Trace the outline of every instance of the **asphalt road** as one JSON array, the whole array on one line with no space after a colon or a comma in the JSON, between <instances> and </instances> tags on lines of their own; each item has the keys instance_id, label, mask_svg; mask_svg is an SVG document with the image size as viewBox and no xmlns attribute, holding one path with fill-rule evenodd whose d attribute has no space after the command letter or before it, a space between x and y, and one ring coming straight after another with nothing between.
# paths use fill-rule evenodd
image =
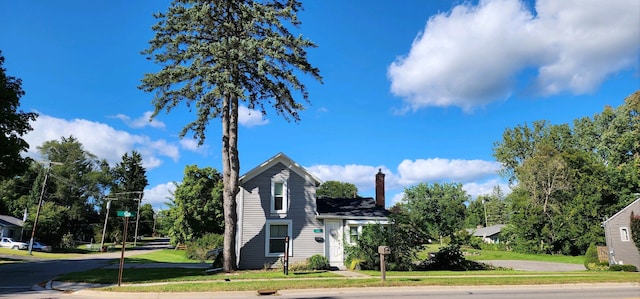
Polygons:
<instances>
[{"instance_id":1,"label":"asphalt road","mask_svg":"<svg viewBox=\"0 0 640 299\"><path fill-rule=\"evenodd\" d=\"M24 257L25 262L4 264L0 268L0 297L14 296L21 294L33 293L32 288L34 285L43 284L52 279L63 274L86 271L92 269L104 267L110 264L110 261L121 257L121 251L115 252L82 255L74 259L51 260L36 259L29 257ZM133 256L139 254L146 253L150 250L155 250L168 247L168 242L162 242L148 245L140 249L125 251L125 256ZM17 256L11 256L13 259Z\"/></svg>"}]
</instances>

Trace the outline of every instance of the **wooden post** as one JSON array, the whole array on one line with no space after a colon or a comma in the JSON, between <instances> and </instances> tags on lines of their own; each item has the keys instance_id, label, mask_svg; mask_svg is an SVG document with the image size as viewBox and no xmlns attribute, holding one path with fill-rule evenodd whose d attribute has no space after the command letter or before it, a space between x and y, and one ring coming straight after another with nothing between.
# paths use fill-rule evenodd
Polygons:
<instances>
[{"instance_id":1,"label":"wooden post","mask_svg":"<svg viewBox=\"0 0 640 299\"><path fill-rule=\"evenodd\" d=\"M288 264L289 246L289 236L286 236L285 239L285 249L283 261L284 274L287 275L288 275Z\"/></svg>"},{"instance_id":2,"label":"wooden post","mask_svg":"<svg viewBox=\"0 0 640 299\"><path fill-rule=\"evenodd\" d=\"M120 263L119 268L118 281L117 286L121 286L124 264L124 256L126 244L127 232L129 217L127 216L125 217L124 218L124 228L122 246Z\"/></svg>"},{"instance_id":3,"label":"wooden post","mask_svg":"<svg viewBox=\"0 0 640 299\"><path fill-rule=\"evenodd\" d=\"M385 258L385 254L380 254L380 260L381 278L384 283L386 280L386 275Z\"/></svg>"}]
</instances>

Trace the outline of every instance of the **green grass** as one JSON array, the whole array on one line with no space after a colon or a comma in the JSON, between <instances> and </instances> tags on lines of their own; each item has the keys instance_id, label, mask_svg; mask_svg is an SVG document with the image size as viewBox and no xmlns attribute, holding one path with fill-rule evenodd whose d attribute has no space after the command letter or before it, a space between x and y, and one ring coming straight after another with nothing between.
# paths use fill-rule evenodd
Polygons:
<instances>
[{"instance_id":1,"label":"green grass","mask_svg":"<svg viewBox=\"0 0 640 299\"><path fill-rule=\"evenodd\" d=\"M51 259L57 259L75 257L79 254L67 253L59 253L55 252L51 253L44 252L32 251L32 257L38 258ZM12 255L17 257L22 256L31 256L28 254L28 250L16 250L5 248L0 248L0 254ZM20 258L15 258L18 259Z\"/></svg>"},{"instance_id":2,"label":"green grass","mask_svg":"<svg viewBox=\"0 0 640 299\"><path fill-rule=\"evenodd\" d=\"M523 260L536 261L551 262L575 264L584 264L584 256L570 256L560 255L538 254L528 254L505 251L481 250L469 249L465 258L469 260Z\"/></svg>"},{"instance_id":3,"label":"green grass","mask_svg":"<svg viewBox=\"0 0 640 299\"><path fill-rule=\"evenodd\" d=\"M271 270L263 271L242 271L231 274L221 273L208 274L202 269L170 268L144 269L135 268L131 269L124 269L122 282L129 283L171 282L199 281L252 280L260 280L283 279L300 278L339 277L339 275L329 272L291 272L288 276L283 274L282 271ZM66 274L55 279L59 281L66 281L81 282L103 284L113 284L117 283L118 269L96 269L88 271Z\"/></svg>"},{"instance_id":4,"label":"green grass","mask_svg":"<svg viewBox=\"0 0 640 299\"><path fill-rule=\"evenodd\" d=\"M477 261L478 260L523 260L536 261L551 262L575 264L584 264L584 256L570 256L560 255L538 254L530 254L518 253L510 251L480 250L468 248L462 248L463 252L465 252L465 259ZM419 260L425 260L429 252L437 252L441 246L436 244L430 244L422 251L418 255Z\"/></svg>"},{"instance_id":5,"label":"green grass","mask_svg":"<svg viewBox=\"0 0 640 299\"><path fill-rule=\"evenodd\" d=\"M388 277L385 283L379 277L346 279L342 278L326 278L303 280L281 279L257 280L203 281L196 281L173 284L160 284L139 286L131 285L125 285L121 287L107 287L99 290L130 292L200 292L231 291L253 291L263 289L279 290L288 289L329 288L360 287L405 286L457 286L468 285L472 286L487 285L520 285L553 284L598 283L621 283L628 282L637 283L640 279L640 273L618 272L588 272L574 273L576 272L532 275L499 275L459 276L460 272L449 272L448 274L442 273L437 276L393 277Z\"/></svg>"},{"instance_id":6,"label":"green grass","mask_svg":"<svg viewBox=\"0 0 640 299\"><path fill-rule=\"evenodd\" d=\"M125 263L201 263L197 260L187 259L185 250L166 249L156 251L139 255L132 257L125 258Z\"/></svg>"}]
</instances>

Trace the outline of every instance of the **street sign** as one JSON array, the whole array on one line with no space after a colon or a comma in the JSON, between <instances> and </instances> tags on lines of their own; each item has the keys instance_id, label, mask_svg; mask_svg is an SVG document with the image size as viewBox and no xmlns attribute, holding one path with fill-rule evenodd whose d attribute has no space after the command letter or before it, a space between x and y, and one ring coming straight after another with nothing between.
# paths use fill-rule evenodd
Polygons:
<instances>
[{"instance_id":1,"label":"street sign","mask_svg":"<svg viewBox=\"0 0 640 299\"><path fill-rule=\"evenodd\" d=\"M120 217L131 217L136 215L136 212L134 211L117 211L117 216Z\"/></svg>"}]
</instances>

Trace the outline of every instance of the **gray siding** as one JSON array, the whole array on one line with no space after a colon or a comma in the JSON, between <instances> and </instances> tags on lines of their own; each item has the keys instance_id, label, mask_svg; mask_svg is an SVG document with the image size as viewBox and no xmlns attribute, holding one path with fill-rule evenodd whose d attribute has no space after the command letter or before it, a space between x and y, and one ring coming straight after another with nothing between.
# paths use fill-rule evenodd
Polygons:
<instances>
[{"instance_id":1,"label":"gray siding","mask_svg":"<svg viewBox=\"0 0 640 299\"><path fill-rule=\"evenodd\" d=\"M277 164L248 181L243 183L238 199L243 201L239 217L242 224L240 240L240 252L239 269L257 269L267 266L271 267L279 264L279 257L265 257L265 225L267 219L287 219L292 221L292 248L293 256L290 256L290 263L304 260L315 254L324 254L324 244L315 241L315 237L322 237L323 233L314 233L314 229L319 229L323 227L322 222L316 219L315 187L314 182L307 180L281 163ZM286 215L270 214L271 186L272 177L287 181L289 209Z\"/></svg>"},{"instance_id":2,"label":"gray siding","mask_svg":"<svg viewBox=\"0 0 640 299\"><path fill-rule=\"evenodd\" d=\"M640 270L640 253L632 239L630 224L630 217L632 210L635 215L640 215L640 199L638 199L621 211L609 219L605 223L605 233L607 237L607 246L610 253L613 251L614 255L610 257L610 263L616 262L619 263L635 265ZM620 227L627 227L629 234L629 241L623 242Z\"/></svg>"}]
</instances>

